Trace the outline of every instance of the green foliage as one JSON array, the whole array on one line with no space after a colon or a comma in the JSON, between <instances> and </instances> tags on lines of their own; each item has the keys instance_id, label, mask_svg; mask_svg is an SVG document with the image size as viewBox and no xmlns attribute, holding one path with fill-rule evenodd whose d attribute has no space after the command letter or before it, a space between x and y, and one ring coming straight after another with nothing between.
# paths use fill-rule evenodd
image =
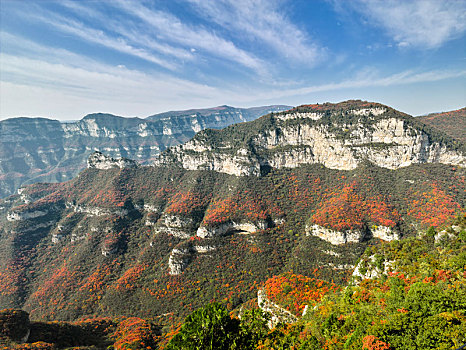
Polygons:
<instances>
[{"instance_id":1,"label":"green foliage","mask_svg":"<svg viewBox=\"0 0 466 350\"><path fill-rule=\"evenodd\" d=\"M201 350L206 349L230 349L231 344L235 343L237 337L239 332L239 320L231 318L225 307L217 303L213 303L197 310L187 317L178 334L176 334L166 347L167 350L184 349L197 349Z\"/></svg>"},{"instance_id":2,"label":"green foliage","mask_svg":"<svg viewBox=\"0 0 466 350\"><path fill-rule=\"evenodd\" d=\"M29 327L29 317L28 313L21 310L5 309L0 311L0 340L8 340L19 341L27 335Z\"/></svg>"}]
</instances>

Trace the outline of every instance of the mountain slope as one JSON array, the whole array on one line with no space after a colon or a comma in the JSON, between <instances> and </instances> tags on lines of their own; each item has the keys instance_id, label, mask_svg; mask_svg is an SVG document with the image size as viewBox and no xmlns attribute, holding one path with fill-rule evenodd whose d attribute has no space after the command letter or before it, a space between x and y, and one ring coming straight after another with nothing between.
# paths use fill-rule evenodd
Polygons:
<instances>
[{"instance_id":1,"label":"mountain slope","mask_svg":"<svg viewBox=\"0 0 466 350\"><path fill-rule=\"evenodd\" d=\"M115 157L129 157L144 163L151 162L155 155L167 147L182 143L190 139L196 132L208 128L221 128L231 124L254 119L266 113L288 109L288 106L268 106L243 109L224 106L210 109L200 110L193 114L189 111L169 112L163 114L163 118L148 117L147 119L133 118L125 118L103 113L89 114L79 121L66 123L43 118L16 118L0 121L0 198L13 193L22 185L41 181L58 182L69 180L85 167L87 158L92 151L99 150Z\"/></svg>"},{"instance_id":2,"label":"mountain slope","mask_svg":"<svg viewBox=\"0 0 466 350\"><path fill-rule=\"evenodd\" d=\"M466 107L456 110L447 112L437 113L432 113L425 116L421 116L417 117L417 119L430 126L441 131L458 140L462 142L462 143L466 143Z\"/></svg>"},{"instance_id":3,"label":"mountain slope","mask_svg":"<svg viewBox=\"0 0 466 350\"><path fill-rule=\"evenodd\" d=\"M464 144L424 125L414 118L383 105L361 101L348 101L338 104L308 105L297 107L289 111L268 115L250 123L233 125L222 130L207 130L199 133L190 141L183 145L171 148L156 157L155 165L176 165L191 170L200 169L213 170L236 175L260 175L265 173L271 168L292 168L304 164L318 163L330 168L344 170L354 169L365 160L382 167L394 169L418 163L439 163L466 166L466 161Z\"/></svg>"},{"instance_id":4,"label":"mountain slope","mask_svg":"<svg viewBox=\"0 0 466 350\"><path fill-rule=\"evenodd\" d=\"M115 160L98 154L90 158L88 168L71 181L58 184L38 184L26 187L18 194L0 201L0 302L3 307L22 307L37 319L76 319L85 315L146 316L170 314L175 320L209 301L229 298L234 308L255 297L257 286L273 275L288 271L308 275L317 267L323 279L343 283L366 247L382 240L390 241L426 230L429 226L442 227L464 211L466 204L465 169L455 165L419 162L396 169L389 169L361 160L353 170L332 169L321 164L296 164L295 168L271 167L257 176L239 176L211 170L189 170L167 162L160 166L135 166L135 162ZM256 121L198 134L188 145L207 135L216 135L218 143L209 152L214 156L226 152L224 146L249 147L269 163L264 151L251 142L251 137L258 134L256 128L266 135L272 123L282 123L274 114ZM461 157L461 145L448 143L448 137L418 128L407 116L404 120L415 140L425 140L427 149L441 149ZM372 135L379 120L375 119L363 124L357 122L356 131ZM290 152L300 152L302 146L292 144L296 139L280 138ZM309 125L306 118L286 120L294 127L304 129ZM331 118L324 125L322 116L320 127L329 131L333 124ZM377 140L365 146L370 150L378 147ZM344 104L324 107L343 110ZM355 110L353 101L347 103L348 111ZM166 150L161 159L174 153Z\"/></svg>"}]
</instances>

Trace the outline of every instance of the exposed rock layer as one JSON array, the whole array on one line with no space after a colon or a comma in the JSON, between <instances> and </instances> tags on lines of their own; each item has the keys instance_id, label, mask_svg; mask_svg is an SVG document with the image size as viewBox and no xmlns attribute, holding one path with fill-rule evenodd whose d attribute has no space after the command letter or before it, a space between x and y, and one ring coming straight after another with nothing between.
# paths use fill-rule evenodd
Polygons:
<instances>
[{"instance_id":1,"label":"exposed rock layer","mask_svg":"<svg viewBox=\"0 0 466 350\"><path fill-rule=\"evenodd\" d=\"M439 163L466 166L464 147L459 147L445 135L445 139L434 132L426 132L423 125L416 122L414 118L382 105L358 101L350 101L353 107L344 109L343 103L335 105L330 104L316 107L302 106L287 112L264 116L260 119L251 123L227 128L218 132L205 131L200 133L190 141L183 145L176 146L159 155L155 161L154 165L177 165L190 170L211 170L239 176L252 175L260 176L269 168L293 168L303 164L319 163L331 169L346 170L354 169L363 162L368 161L380 167L395 169L419 163Z\"/></svg>"},{"instance_id":2,"label":"exposed rock layer","mask_svg":"<svg viewBox=\"0 0 466 350\"><path fill-rule=\"evenodd\" d=\"M100 151L112 157L127 157L143 163L150 163L158 153L166 148L189 140L195 133L207 128L220 128L236 123L252 120L267 113L289 109L289 106L268 106L243 109L225 106L210 109L168 112L146 118L124 118L109 114L98 113L88 115L79 121L62 123L58 121L44 118L13 118L0 121L0 198L11 194L22 185L38 182L59 182L71 179L86 166L86 160L93 151Z\"/></svg>"}]
</instances>

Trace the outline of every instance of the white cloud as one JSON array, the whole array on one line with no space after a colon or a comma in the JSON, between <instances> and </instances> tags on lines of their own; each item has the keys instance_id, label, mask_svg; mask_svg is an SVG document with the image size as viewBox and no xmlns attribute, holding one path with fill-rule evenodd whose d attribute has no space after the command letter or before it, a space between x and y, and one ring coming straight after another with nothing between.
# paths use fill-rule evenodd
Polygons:
<instances>
[{"instance_id":1,"label":"white cloud","mask_svg":"<svg viewBox=\"0 0 466 350\"><path fill-rule=\"evenodd\" d=\"M400 47L436 48L440 47L445 43L453 39L460 37L466 30L466 1L462 0L361 0L350 2L341 2L345 0L336 0L339 6L343 6L348 5L365 16L372 24L382 27L393 39Z\"/></svg>"},{"instance_id":2,"label":"white cloud","mask_svg":"<svg viewBox=\"0 0 466 350\"><path fill-rule=\"evenodd\" d=\"M160 111L227 104L241 106L262 104L277 101L284 103L289 99L301 96L309 100L315 93L378 87L386 87L429 82L466 77L466 71L440 70L424 72L406 71L386 76L373 69L364 69L350 79L324 84L319 84L292 89L288 88L274 88L270 86L215 87L175 78L166 74L156 73L148 74L140 71L128 69L123 65L115 66L103 64L62 49L56 49L39 45L18 37L3 33L2 41L16 41L16 48L22 55L1 52L0 65L1 72L0 93L2 100L0 107L0 118L22 115L41 115L63 119L78 119L87 113L99 111L123 115L131 115L146 116Z\"/></svg>"},{"instance_id":3,"label":"white cloud","mask_svg":"<svg viewBox=\"0 0 466 350\"><path fill-rule=\"evenodd\" d=\"M298 28L291 20L286 17L286 7L277 0L259 0L255 1L245 0L186 0L196 7L200 15L207 16L211 20L223 27L228 29L232 35L245 36L250 40L261 45L266 45L272 49L281 56L294 61L308 65L313 65L325 56L325 50L312 41L306 32Z\"/></svg>"},{"instance_id":4,"label":"white cloud","mask_svg":"<svg viewBox=\"0 0 466 350\"><path fill-rule=\"evenodd\" d=\"M117 114L138 115L142 116L151 114L178 106L187 108L194 105L209 106L215 101L221 101L224 92L216 88L181 79L162 73L147 73L129 69L122 65L115 66L104 64L68 51L39 45L22 38L6 33L1 33L2 44L14 41L16 46L9 46L15 53L1 52L0 59L1 80L0 85L2 100L0 104L0 116L3 118L20 115L38 115L52 116L62 119L77 119L90 112L99 111L108 111Z\"/></svg>"},{"instance_id":5,"label":"white cloud","mask_svg":"<svg viewBox=\"0 0 466 350\"><path fill-rule=\"evenodd\" d=\"M194 48L199 51L203 51L229 61L235 62L243 66L251 69L261 74L265 73L264 62L250 53L237 47L233 42L225 39L210 31L200 26L190 26L184 23L177 17L169 13L163 11L150 9L137 1L115 0L108 3L122 9L128 14L135 16L156 31L157 37L163 40L190 48Z\"/></svg>"},{"instance_id":6,"label":"white cloud","mask_svg":"<svg viewBox=\"0 0 466 350\"><path fill-rule=\"evenodd\" d=\"M177 65L170 61L161 58L143 48L131 46L127 41L122 38L115 38L108 35L101 30L94 29L84 25L77 21L65 18L61 16L50 14L48 16L44 16L37 13L28 14L29 18L35 19L54 27L62 31L76 36L86 41L86 42L98 44L117 51L137 57L156 64L168 69L173 70L177 69Z\"/></svg>"},{"instance_id":7,"label":"white cloud","mask_svg":"<svg viewBox=\"0 0 466 350\"><path fill-rule=\"evenodd\" d=\"M135 25L129 21L123 24L121 22L110 17L105 13L100 12L88 6L84 6L74 1L66 1L62 0L59 4L73 11L76 15L81 16L87 19L92 18L100 23L104 23L107 29L123 37L134 45L142 46L142 47L153 50L161 54L172 56L178 59L187 60L191 60L195 57L188 50L161 42L156 38L147 35L146 27L139 28L139 30L129 29Z\"/></svg>"},{"instance_id":8,"label":"white cloud","mask_svg":"<svg viewBox=\"0 0 466 350\"><path fill-rule=\"evenodd\" d=\"M348 89L397 86L411 84L433 82L450 79L461 78L466 77L466 70L437 70L425 72L415 72L410 70L401 72L386 76L380 75L377 71L370 69L359 71L352 79L348 79L338 82L308 86L292 89L271 90L254 95L258 100L265 99L276 99L299 96L309 95L318 92L332 91Z\"/></svg>"}]
</instances>

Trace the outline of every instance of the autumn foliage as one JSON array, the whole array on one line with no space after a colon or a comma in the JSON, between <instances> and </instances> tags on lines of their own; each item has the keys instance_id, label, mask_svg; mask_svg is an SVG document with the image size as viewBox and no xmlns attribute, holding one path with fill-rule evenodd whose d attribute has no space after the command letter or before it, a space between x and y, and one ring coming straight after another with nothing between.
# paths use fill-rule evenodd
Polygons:
<instances>
[{"instance_id":1,"label":"autumn foliage","mask_svg":"<svg viewBox=\"0 0 466 350\"><path fill-rule=\"evenodd\" d=\"M365 197L359 193L357 183L353 183L325 192L322 201L315 212L312 217L312 222L324 227L331 228L338 231L363 228L366 224L371 223L384 226L393 227L400 221L400 216L397 210L378 197Z\"/></svg>"}]
</instances>

